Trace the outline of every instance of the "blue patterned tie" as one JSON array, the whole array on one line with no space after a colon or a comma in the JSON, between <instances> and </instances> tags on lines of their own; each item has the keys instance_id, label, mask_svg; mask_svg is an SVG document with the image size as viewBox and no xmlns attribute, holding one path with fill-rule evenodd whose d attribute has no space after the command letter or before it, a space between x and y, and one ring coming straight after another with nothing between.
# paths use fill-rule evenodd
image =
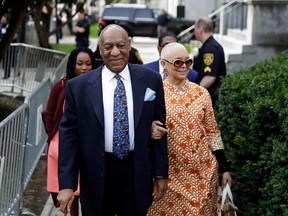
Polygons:
<instances>
[{"instance_id":1,"label":"blue patterned tie","mask_svg":"<svg viewBox=\"0 0 288 216\"><path fill-rule=\"evenodd\" d=\"M127 100L125 88L123 83L119 74L116 74L115 77L117 80L117 85L114 92L114 100L113 121L113 153L118 157L121 159L127 155L129 151L129 126L128 117Z\"/></svg>"}]
</instances>

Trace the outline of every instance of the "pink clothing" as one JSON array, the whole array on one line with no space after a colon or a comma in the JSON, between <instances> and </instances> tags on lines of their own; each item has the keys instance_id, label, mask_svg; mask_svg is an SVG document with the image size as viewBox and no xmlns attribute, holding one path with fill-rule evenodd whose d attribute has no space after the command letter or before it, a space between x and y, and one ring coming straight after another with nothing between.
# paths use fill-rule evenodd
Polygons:
<instances>
[{"instance_id":1,"label":"pink clothing","mask_svg":"<svg viewBox=\"0 0 288 216\"><path fill-rule=\"evenodd\" d=\"M58 130L51 140L49 146L48 150L47 169L47 191L50 192L54 192L58 193L59 191L58 172L58 154L59 136L59 132ZM78 179L78 184L77 191L74 192L75 197L80 195L80 189L79 187L80 183L80 179Z\"/></svg>"}]
</instances>

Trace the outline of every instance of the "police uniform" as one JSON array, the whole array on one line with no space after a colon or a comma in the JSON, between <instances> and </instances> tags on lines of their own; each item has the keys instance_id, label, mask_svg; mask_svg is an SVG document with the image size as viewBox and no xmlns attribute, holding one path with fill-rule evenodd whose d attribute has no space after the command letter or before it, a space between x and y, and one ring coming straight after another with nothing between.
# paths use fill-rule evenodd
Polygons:
<instances>
[{"instance_id":1,"label":"police uniform","mask_svg":"<svg viewBox=\"0 0 288 216\"><path fill-rule=\"evenodd\" d=\"M89 30L90 26L89 21L85 18L84 20L80 21L77 22L76 26L82 28L86 29L85 30L85 32L81 33L79 32L75 34L76 36L76 44L77 48L80 47L89 47L89 40L90 28Z\"/></svg>"},{"instance_id":2,"label":"police uniform","mask_svg":"<svg viewBox=\"0 0 288 216\"><path fill-rule=\"evenodd\" d=\"M131 48L129 55L129 59L128 62L134 64L143 64L143 62L139 53L138 50L132 47ZM101 58L100 52L98 46L97 47L97 48L95 52L94 53L94 57L96 61L96 66L97 68L101 66L103 63L102 56Z\"/></svg>"},{"instance_id":3,"label":"police uniform","mask_svg":"<svg viewBox=\"0 0 288 216\"><path fill-rule=\"evenodd\" d=\"M210 36L203 44L201 48L199 49L199 53L197 57L194 58L194 60L193 69L197 71L200 75L200 79L201 81L203 77L207 75L216 77L216 79L214 83L208 88L209 93L210 93L213 105L214 105L218 97L217 95L217 91L221 83L221 77L227 76L226 75L226 70L225 57L223 49L221 45L215 40L213 36Z\"/></svg>"}]
</instances>

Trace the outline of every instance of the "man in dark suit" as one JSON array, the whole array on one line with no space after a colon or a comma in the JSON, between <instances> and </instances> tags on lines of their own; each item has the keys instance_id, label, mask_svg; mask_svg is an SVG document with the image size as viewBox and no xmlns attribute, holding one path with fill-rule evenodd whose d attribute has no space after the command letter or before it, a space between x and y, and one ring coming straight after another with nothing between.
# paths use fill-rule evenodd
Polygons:
<instances>
[{"instance_id":1,"label":"man in dark suit","mask_svg":"<svg viewBox=\"0 0 288 216\"><path fill-rule=\"evenodd\" d=\"M78 174L80 171L80 195L82 216L116 216L144 216L153 201L157 201L163 197L167 187L168 167L167 144L167 135L159 140L150 140L152 120L158 120L165 122L166 115L163 86L160 75L142 65L128 64L129 52L131 47L129 38L125 30L117 25L108 25L101 33L99 40L99 46L104 66L67 82L66 91L65 111L59 127L60 136L59 145L59 185L60 191L58 197L61 212L68 211L74 198L73 191L77 189ZM124 112L115 116L115 96L120 97L123 90L127 92L120 102L126 101L120 108L129 107ZM125 125L128 132L121 135L122 141L115 146L115 142L119 139L115 137L115 131ZM129 142L122 148L126 155L119 157L117 150L118 146ZM122 90L113 91L121 83ZM121 122L126 122L123 126Z\"/></svg>"},{"instance_id":2,"label":"man in dark suit","mask_svg":"<svg viewBox=\"0 0 288 216\"><path fill-rule=\"evenodd\" d=\"M160 36L158 40L158 44L157 48L159 53L159 57L161 54L161 52L165 45L166 45L173 42L177 42L177 38L175 34L171 32L167 31L169 32L166 32L161 35ZM154 61L143 65L155 71L159 72L163 80L165 80L164 79L166 75L165 73L166 73L161 65L159 58L157 61ZM199 75L195 70L192 69L191 68L187 77L189 81L199 84L200 80Z\"/></svg>"}]
</instances>

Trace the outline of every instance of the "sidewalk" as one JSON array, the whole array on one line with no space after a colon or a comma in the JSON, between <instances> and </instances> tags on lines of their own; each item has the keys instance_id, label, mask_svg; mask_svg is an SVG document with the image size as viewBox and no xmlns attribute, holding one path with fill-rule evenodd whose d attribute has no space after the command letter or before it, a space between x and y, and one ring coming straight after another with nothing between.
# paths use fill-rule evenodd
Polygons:
<instances>
[{"instance_id":1,"label":"sidewalk","mask_svg":"<svg viewBox=\"0 0 288 216\"><path fill-rule=\"evenodd\" d=\"M75 44L75 48L76 47L75 36L73 35L63 35L62 39L59 39L59 44ZM89 43L89 48L94 52L96 49L98 41L98 38L89 38L90 44ZM49 42L50 44L54 44L56 43L56 39L55 35L51 35L49 38Z\"/></svg>"},{"instance_id":2,"label":"sidewalk","mask_svg":"<svg viewBox=\"0 0 288 216\"><path fill-rule=\"evenodd\" d=\"M55 209L51 196L51 194L48 199L40 216L61 216L65 215L61 212L56 208ZM79 209L79 216L81 216L82 215L81 210L81 206ZM70 214L69 214L66 216L70 216Z\"/></svg>"},{"instance_id":3,"label":"sidewalk","mask_svg":"<svg viewBox=\"0 0 288 216\"><path fill-rule=\"evenodd\" d=\"M138 50L142 59L144 63L144 64L153 61L158 60L159 56L157 49L158 38L140 37L133 37L131 45ZM59 40L59 44L75 44L75 36L73 35L63 35L63 38ZM98 38L89 38L90 43L89 48L94 52L96 49L98 41ZM54 35L49 38L49 42L52 44L56 44L56 40L55 35Z\"/></svg>"}]
</instances>

